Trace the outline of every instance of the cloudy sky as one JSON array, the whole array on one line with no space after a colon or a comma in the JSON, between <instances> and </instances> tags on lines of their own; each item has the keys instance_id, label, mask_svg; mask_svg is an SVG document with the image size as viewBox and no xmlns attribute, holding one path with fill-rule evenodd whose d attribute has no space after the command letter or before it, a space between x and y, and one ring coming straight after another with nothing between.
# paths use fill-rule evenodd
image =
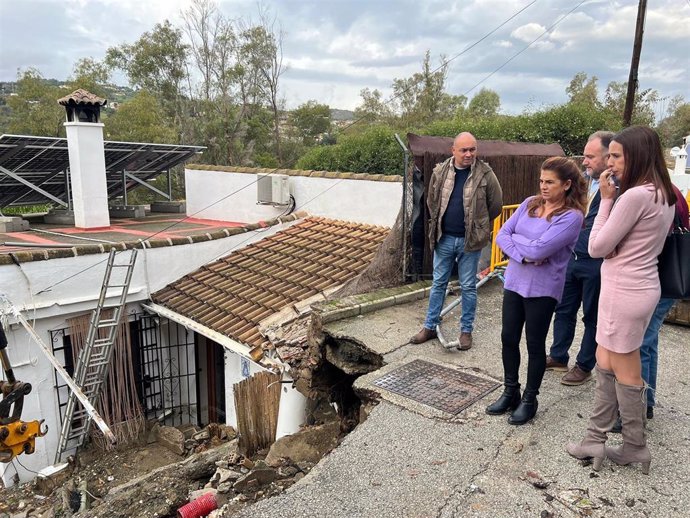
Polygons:
<instances>
[{"instance_id":1,"label":"cloudy sky","mask_svg":"<svg viewBox=\"0 0 690 518\"><path fill-rule=\"evenodd\" d=\"M483 86L499 92L505 114L566 101L565 87L578 70L598 76L601 92L609 81L627 81L637 12L637 1L559 0L282 0L262 2L284 28L284 61L289 67L283 78L283 94L289 108L313 98L334 108L353 109L358 105L361 88L379 89L388 96L392 79L407 77L420 69L424 53L429 49L436 65L442 55L451 60L448 73L447 91L470 96ZM108 47L132 42L165 18L182 27L180 12L189 7L189 0L0 0L0 80L15 80L18 68L37 67L45 77L63 79L70 75L75 60L84 57L102 58ZM639 76L640 88L654 88L667 98L680 94L690 101L690 0L654 0L649 2ZM257 3L253 0L218 0L220 10L229 17L257 17ZM480 43L463 53L466 48L485 37ZM656 109L660 112L665 109L663 101Z\"/></svg>"}]
</instances>

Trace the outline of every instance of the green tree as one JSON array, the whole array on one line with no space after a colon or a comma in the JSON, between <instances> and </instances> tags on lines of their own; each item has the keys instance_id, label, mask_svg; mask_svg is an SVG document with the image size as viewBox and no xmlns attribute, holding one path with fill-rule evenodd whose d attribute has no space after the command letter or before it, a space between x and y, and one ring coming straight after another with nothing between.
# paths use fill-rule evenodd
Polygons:
<instances>
[{"instance_id":1,"label":"green tree","mask_svg":"<svg viewBox=\"0 0 690 518\"><path fill-rule=\"evenodd\" d=\"M145 90L139 90L131 100L120 104L117 110L109 116L105 124L105 139L120 141L162 143L170 144L178 142L179 138L166 116L158 99L153 95Z\"/></svg>"},{"instance_id":2,"label":"green tree","mask_svg":"<svg viewBox=\"0 0 690 518\"><path fill-rule=\"evenodd\" d=\"M60 137L65 135L63 124L66 119L64 108L57 103L58 99L71 92L48 83L37 69L31 68L18 73L16 95L8 98L7 103L10 110L10 114L7 120L7 132L14 134L19 134Z\"/></svg>"},{"instance_id":3,"label":"green tree","mask_svg":"<svg viewBox=\"0 0 690 518\"><path fill-rule=\"evenodd\" d=\"M383 94L377 89L372 90L365 88L360 91L360 96L362 100L361 104L355 109L354 113L356 120L363 120L370 123L384 123L389 122L393 119L394 115L389 105L383 98Z\"/></svg>"},{"instance_id":4,"label":"green tree","mask_svg":"<svg viewBox=\"0 0 690 518\"><path fill-rule=\"evenodd\" d=\"M163 107L176 124L180 125L185 94L184 85L189 79L186 65L187 61L188 45L183 42L183 33L167 20L161 24L156 24L153 30L145 33L133 44L125 44L107 49L105 62L109 67L123 70L127 75L130 83L133 87L146 90L159 98Z\"/></svg>"},{"instance_id":5,"label":"green tree","mask_svg":"<svg viewBox=\"0 0 690 518\"><path fill-rule=\"evenodd\" d=\"M369 126L359 133L345 134L340 135L336 144L331 146L317 146L312 148L297 161L296 167L300 169L308 169L379 174L401 174L403 163L402 153L394 137L394 131L388 126Z\"/></svg>"},{"instance_id":6,"label":"green tree","mask_svg":"<svg viewBox=\"0 0 690 518\"><path fill-rule=\"evenodd\" d=\"M92 58L82 58L77 61L73 67L72 74L68 81L68 86L72 91L81 88L101 97L107 98L107 87L109 82L111 70L104 62L97 61Z\"/></svg>"},{"instance_id":7,"label":"green tree","mask_svg":"<svg viewBox=\"0 0 690 518\"><path fill-rule=\"evenodd\" d=\"M598 79L595 75L589 78L585 72L578 72L573 78L566 89L566 92L569 98L569 103L578 103L586 105L596 109L601 109L601 104L598 98L598 88L597 83Z\"/></svg>"},{"instance_id":8,"label":"green tree","mask_svg":"<svg viewBox=\"0 0 690 518\"><path fill-rule=\"evenodd\" d=\"M411 127L427 124L439 117L446 115L444 108L450 104L445 91L445 84L447 72L447 67L444 62L443 56L441 56L442 65L436 69L432 71L430 52L427 51L422 63L422 71L414 74L408 78L394 79L392 86L393 92L393 99L397 104L401 127Z\"/></svg>"},{"instance_id":9,"label":"green tree","mask_svg":"<svg viewBox=\"0 0 690 518\"><path fill-rule=\"evenodd\" d=\"M470 101L467 111L468 115L475 117L491 117L496 115L500 108L500 98L498 93L492 90L486 88L482 88Z\"/></svg>"},{"instance_id":10,"label":"green tree","mask_svg":"<svg viewBox=\"0 0 690 518\"><path fill-rule=\"evenodd\" d=\"M289 118L292 125L297 131L298 136L304 145L312 145L317 142L319 136L330 131L331 125L331 117L329 105L321 104L314 100L309 100L291 112Z\"/></svg>"},{"instance_id":11,"label":"green tree","mask_svg":"<svg viewBox=\"0 0 690 518\"><path fill-rule=\"evenodd\" d=\"M275 18L270 19L266 11L262 11L260 15L260 24L244 28L239 37L240 41L239 51L241 55L238 59L239 63L245 62L249 64L253 75L258 76L259 81L254 84L261 96L261 101L267 105L272 114L273 145L279 163L282 162L280 126L280 120L284 105L284 101L280 96L280 78L287 69L283 64L283 55L282 51L283 33Z\"/></svg>"},{"instance_id":12,"label":"green tree","mask_svg":"<svg viewBox=\"0 0 690 518\"><path fill-rule=\"evenodd\" d=\"M675 96L669 104L668 115L659 123L658 130L664 144L669 147L680 146L683 141L682 139L690 134L690 103L686 102L682 96Z\"/></svg>"},{"instance_id":13,"label":"green tree","mask_svg":"<svg viewBox=\"0 0 690 518\"><path fill-rule=\"evenodd\" d=\"M653 89L645 89L636 91L633 110L632 124L639 124L652 126L655 121L655 115L654 106L659 100L659 95L657 91ZM609 112L612 121L618 119L622 122L627 94L627 82L610 82L607 87L605 94L604 108Z\"/></svg>"}]
</instances>

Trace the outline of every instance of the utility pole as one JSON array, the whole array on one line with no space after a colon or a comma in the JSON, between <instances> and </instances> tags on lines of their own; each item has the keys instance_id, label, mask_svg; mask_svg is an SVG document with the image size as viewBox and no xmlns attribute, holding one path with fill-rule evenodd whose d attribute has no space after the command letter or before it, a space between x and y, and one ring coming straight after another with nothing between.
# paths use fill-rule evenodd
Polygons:
<instances>
[{"instance_id":1,"label":"utility pole","mask_svg":"<svg viewBox=\"0 0 690 518\"><path fill-rule=\"evenodd\" d=\"M638 72L646 14L647 0L639 0L637 20L631 65L627 88L627 93L623 119L623 126L626 127L630 126L634 104L638 83Z\"/></svg>"}]
</instances>

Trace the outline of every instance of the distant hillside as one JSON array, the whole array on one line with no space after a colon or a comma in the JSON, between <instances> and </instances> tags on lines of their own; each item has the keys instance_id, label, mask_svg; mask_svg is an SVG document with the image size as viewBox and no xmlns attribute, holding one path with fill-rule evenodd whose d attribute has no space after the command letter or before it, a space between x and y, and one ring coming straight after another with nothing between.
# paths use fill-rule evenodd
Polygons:
<instances>
[{"instance_id":1,"label":"distant hillside","mask_svg":"<svg viewBox=\"0 0 690 518\"><path fill-rule=\"evenodd\" d=\"M334 109L330 109L331 119L334 121L349 121L355 118L353 111L348 110Z\"/></svg>"},{"instance_id":2,"label":"distant hillside","mask_svg":"<svg viewBox=\"0 0 690 518\"><path fill-rule=\"evenodd\" d=\"M120 103L128 100L135 94L134 90L128 87L110 84L103 86L105 97L109 102L118 102ZM17 83L14 81L0 81L0 98L5 97L17 92ZM51 86L60 86L65 84L65 81L61 81L56 79L44 79L45 83Z\"/></svg>"}]
</instances>

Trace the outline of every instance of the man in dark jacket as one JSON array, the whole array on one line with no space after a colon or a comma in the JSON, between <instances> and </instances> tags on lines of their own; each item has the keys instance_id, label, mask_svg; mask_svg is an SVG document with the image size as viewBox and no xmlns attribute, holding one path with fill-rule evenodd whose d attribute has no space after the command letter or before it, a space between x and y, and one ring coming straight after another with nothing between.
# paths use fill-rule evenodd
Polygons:
<instances>
[{"instance_id":1,"label":"man in dark jacket","mask_svg":"<svg viewBox=\"0 0 690 518\"><path fill-rule=\"evenodd\" d=\"M493 221L502 211L502 190L496 177L490 166L477 158L477 142L472 134L464 132L457 136L452 147L452 156L435 167L429 183L427 202L430 214L428 234L430 247L434 250L433 259L433 280L426 319L422 330L410 339L411 343L419 344L436 337L446 290L454 263L458 262L458 274L462 291L462 314L458 349L466 350L472 347L472 332L477 300L476 277L479 258L482 248L489 242Z\"/></svg>"},{"instance_id":2,"label":"man in dark jacket","mask_svg":"<svg viewBox=\"0 0 690 518\"><path fill-rule=\"evenodd\" d=\"M583 152L584 156L583 164L586 177L590 184L588 206L585 222L568 265L562 298L555 311L553 334L554 340L547 358L546 370L567 372L560 382L565 385L580 385L591 378L591 372L595 365L597 317L600 286L600 270L603 259L590 258L588 251L588 243L591 230L599 208L600 198L598 183L599 176L606 168L608 149L613 133L599 130L590 136ZM584 333L575 365L568 371L569 351L574 338L577 316L581 304L583 309Z\"/></svg>"}]
</instances>

